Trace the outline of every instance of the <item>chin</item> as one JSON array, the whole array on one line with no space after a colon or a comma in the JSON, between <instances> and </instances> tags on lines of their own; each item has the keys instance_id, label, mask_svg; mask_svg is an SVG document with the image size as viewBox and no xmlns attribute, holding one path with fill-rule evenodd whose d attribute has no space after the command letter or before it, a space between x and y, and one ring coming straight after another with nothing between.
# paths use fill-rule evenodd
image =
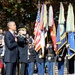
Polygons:
<instances>
[{"instance_id":1,"label":"chin","mask_svg":"<svg viewBox=\"0 0 75 75\"><path fill-rule=\"evenodd\" d=\"M14 31L16 31L15 28Z\"/></svg>"},{"instance_id":2,"label":"chin","mask_svg":"<svg viewBox=\"0 0 75 75\"><path fill-rule=\"evenodd\" d=\"M16 30L15 28L14 30Z\"/></svg>"}]
</instances>

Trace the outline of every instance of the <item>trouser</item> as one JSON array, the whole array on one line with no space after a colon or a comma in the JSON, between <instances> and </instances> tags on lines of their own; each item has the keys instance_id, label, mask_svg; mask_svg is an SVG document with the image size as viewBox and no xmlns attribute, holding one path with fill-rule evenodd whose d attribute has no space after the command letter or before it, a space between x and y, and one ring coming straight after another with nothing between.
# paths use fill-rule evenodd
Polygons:
<instances>
[{"instance_id":1,"label":"trouser","mask_svg":"<svg viewBox=\"0 0 75 75\"><path fill-rule=\"evenodd\" d=\"M28 75L33 75L34 69L34 62L29 62L28 65Z\"/></svg>"},{"instance_id":2,"label":"trouser","mask_svg":"<svg viewBox=\"0 0 75 75\"><path fill-rule=\"evenodd\" d=\"M27 63L21 63L21 66L20 75L27 75Z\"/></svg>"},{"instance_id":3,"label":"trouser","mask_svg":"<svg viewBox=\"0 0 75 75\"><path fill-rule=\"evenodd\" d=\"M58 75L64 75L64 62L58 62Z\"/></svg>"},{"instance_id":4,"label":"trouser","mask_svg":"<svg viewBox=\"0 0 75 75\"><path fill-rule=\"evenodd\" d=\"M74 57L70 58L72 59L68 59L68 63L69 69L68 67L69 74L74 74Z\"/></svg>"},{"instance_id":5,"label":"trouser","mask_svg":"<svg viewBox=\"0 0 75 75\"><path fill-rule=\"evenodd\" d=\"M56 67L54 60L53 62L53 75L55 75L55 65Z\"/></svg>"},{"instance_id":6,"label":"trouser","mask_svg":"<svg viewBox=\"0 0 75 75\"><path fill-rule=\"evenodd\" d=\"M46 64L48 69L47 72L48 70L48 75L53 75L53 62L46 62Z\"/></svg>"},{"instance_id":7,"label":"trouser","mask_svg":"<svg viewBox=\"0 0 75 75\"><path fill-rule=\"evenodd\" d=\"M44 75L44 63L42 62L37 62L38 74L39 75Z\"/></svg>"},{"instance_id":8,"label":"trouser","mask_svg":"<svg viewBox=\"0 0 75 75\"><path fill-rule=\"evenodd\" d=\"M16 75L16 63L8 63L10 62L6 63L6 75Z\"/></svg>"}]
</instances>

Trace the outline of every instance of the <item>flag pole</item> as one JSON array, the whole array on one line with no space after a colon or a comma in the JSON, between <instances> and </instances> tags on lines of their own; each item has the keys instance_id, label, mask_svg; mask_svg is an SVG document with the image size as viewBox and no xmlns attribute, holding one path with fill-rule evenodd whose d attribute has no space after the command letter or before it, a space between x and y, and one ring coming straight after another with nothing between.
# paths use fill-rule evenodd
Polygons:
<instances>
[{"instance_id":1,"label":"flag pole","mask_svg":"<svg viewBox=\"0 0 75 75\"><path fill-rule=\"evenodd\" d=\"M40 12L40 0L38 0L38 8Z\"/></svg>"},{"instance_id":2,"label":"flag pole","mask_svg":"<svg viewBox=\"0 0 75 75\"><path fill-rule=\"evenodd\" d=\"M48 43L48 36L47 37L47 45ZM46 34L48 35L48 33Z\"/></svg>"}]
</instances>

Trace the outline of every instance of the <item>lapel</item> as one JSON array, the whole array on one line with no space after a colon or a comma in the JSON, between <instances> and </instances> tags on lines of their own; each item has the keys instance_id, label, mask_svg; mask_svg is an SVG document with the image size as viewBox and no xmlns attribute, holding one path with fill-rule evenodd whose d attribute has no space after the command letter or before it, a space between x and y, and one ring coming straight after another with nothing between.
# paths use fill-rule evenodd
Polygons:
<instances>
[{"instance_id":1,"label":"lapel","mask_svg":"<svg viewBox=\"0 0 75 75\"><path fill-rule=\"evenodd\" d=\"M11 32L9 30L10 37L12 37L14 39L15 38Z\"/></svg>"}]
</instances>

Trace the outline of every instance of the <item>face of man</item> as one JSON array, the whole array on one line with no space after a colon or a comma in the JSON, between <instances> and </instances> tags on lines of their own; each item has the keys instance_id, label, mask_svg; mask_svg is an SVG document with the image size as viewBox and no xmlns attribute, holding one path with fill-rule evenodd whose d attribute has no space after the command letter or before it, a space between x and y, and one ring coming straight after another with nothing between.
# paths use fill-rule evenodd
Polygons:
<instances>
[{"instance_id":1,"label":"face of man","mask_svg":"<svg viewBox=\"0 0 75 75\"><path fill-rule=\"evenodd\" d=\"M11 24L8 26L10 30L15 31L16 31L16 26L15 22L11 22L13 23L9 23Z\"/></svg>"}]
</instances>

